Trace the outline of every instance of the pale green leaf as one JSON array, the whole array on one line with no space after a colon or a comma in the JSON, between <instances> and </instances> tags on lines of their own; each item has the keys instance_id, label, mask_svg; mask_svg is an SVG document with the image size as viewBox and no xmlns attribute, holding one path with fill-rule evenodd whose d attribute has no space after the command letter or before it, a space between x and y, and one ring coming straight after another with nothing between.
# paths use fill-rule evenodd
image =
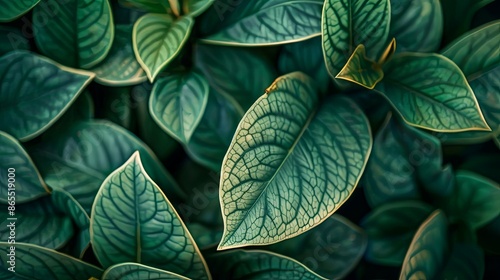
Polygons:
<instances>
[{"instance_id":1,"label":"pale green leaf","mask_svg":"<svg viewBox=\"0 0 500 280\"><path fill-rule=\"evenodd\" d=\"M140 159L139 152L135 152L128 161L109 175L102 184L97 194L92 208L90 229L92 246L100 263L106 267L123 262L135 262L163 269L193 278L210 278L205 262L196 244L184 224L171 204L156 184L145 171Z\"/></svg>"},{"instance_id":2,"label":"pale green leaf","mask_svg":"<svg viewBox=\"0 0 500 280\"><path fill-rule=\"evenodd\" d=\"M0 41L0 57L7 53L14 50L30 50L30 45L28 39L22 34L21 30L13 27L1 25L0 28L0 38L3 38Z\"/></svg>"},{"instance_id":3,"label":"pale green leaf","mask_svg":"<svg viewBox=\"0 0 500 280\"><path fill-rule=\"evenodd\" d=\"M399 280L416 279L434 279L439 273L445 260L444 260L447 247L447 218L441 210L436 210L423 222L414 236L404 259Z\"/></svg>"},{"instance_id":4,"label":"pale green leaf","mask_svg":"<svg viewBox=\"0 0 500 280\"><path fill-rule=\"evenodd\" d=\"M183 0L183 12L194 17L198 16L211 6L217 0Z\"/></svg>"},{"instance_id":5,"label":"pale green leaf","mask_svg":"<svg viewBox=\"0 0 500 280\"><path fill-rule=\"evenodd\" d=\"M41 1L39 0L15 0L17 1L9 0L0 0L0 7L2 7L0 10L0 22L7 22L12 21L20 17L26 13L30 10Z\"/></svg>"},{"instance_id":6,"label":"pale green leaf","mask_svg":"<svg viewBox=\"0 0 500 280\"><path fill-rule=\"evenodd\" d=\"M43 180L37 168L28 154L20 143L10 135L0 130L0 169L3 170L0 174L0 188L4 195L0 199L1 204L8 204L8 199L7 195L12 191L15 195L15 203L22 203L34 200L49 193L49 189Z\"/></svg>"},{"instance_id":7,"label":"pale green leaf","mask_svg":"<svg viewBox=\"0 0 500 280\"><path fill-rule=\"evenodd\" d=\"M383 94L406 122L413 126L440 132L456 132L474 130L490 131L471 88L461 70L450 59L438 54L403 53L395 56L384 67L384 81L378 84L376 90Z\"/></svg>"},{"instance_id":8,"label":"pale green leaf","mask_svg":"<svg viewBox=\"0 0 500 280\"><path fill-rule=\"evenodd\" d=\"M31 244L15 243L15 266L16 276L22 277L22 279L43 280L51 279L54 280L75 280L88 279L92 277L99 278L103 273L102 269L69 256L50 249ZM4 265L8 265L10 249L12 245L5 242L0 242L0 257L1 261Z\"/></svg>"},{"instance_id":9,"label":"pale green leaf","mask_svg":"<svg viewBox=\"0 0 500 280\"><path fill-rule=\"evenodd\" d=\"M174 138L184 144L188 143L196 128L201 120L207 104L209 95L209 85L205 78L201 75L195 72L187 72L189 73L170 74L157 80L154 85L149 103L149 107L151 115L158 125Z\"/></svg>"},{"instance_id":10,"label":"pale green leaf","mask_svg":"<svg viewBox=\"0 0 500 280\"><path fill-rule=\"evenodd\" d=\"M226 249L243 246L272 244L299 235L324 221L344 203L353 191L365 166L372 144L371 134L368 122L360 109L351 101L345 98L331 98L322 103L321 109L318 110L318 98L312 79L298 71L278 78L247 112L239 124L222 166L220 197L225 227L219 249Z\"/></svg>"},{"instance_id":11,"label":"pale green leaf","mask_svg":"<svg viewBox=\"0 0 500 280\"><path fill-rule=\"evenodd\" d=\"M194 22L193 18L187 16L176 20L173 16L165 14L146 14L136 21L134 25L132 41L135 55L138 61L146 73L152 83L156 77L180 52L190 35Z\"/></svg>"},{"instance_id":12,"label":"pale green leaf","mask_svg":"<svg viewBox=\"0 0 500 280\"><path fill-rule=\"evenodd\" d=\"M119 3L124 6L128 8L134 8L142 10L153 13L165 13L170 10L170 5L169 0L118 0Z\"/></svg>"},{"instance_id":13,"label":"pale green leaf","mask_svg":"<svg viewBox=\"0 0 500 280\"><path fill-rule=\"evenodd\" d=\"M101 279L104 280L133 280L144 279L167 280L185 280L190 279L172 272L166 271L140 264L136 263L128 263L122 263L109 267L104 273Z\"/></svg>"},{"instance_id":14,"label":"pale green leaf","mask_svg":"<svg viewBox=\"0 0 500 280\"><path fill-rule=\"evenodd\" d=\"M27 141L37 136L46 130L64 113L93 78L94 74L89 72L79 71L61 66L46 58L27 51L14 51L0 58L0 129L10 134L21 141Z\"/></svg>"},{"instance_id":15,"label":"pale green leaf","mask_svg":"<svg viewBox=\"0 0 500 280\"><path fill-rule=\"evenodd\" d=\"M88 69L96 65L104 59L109 52L111 48L114 36L114 24L110 5L108 0L42 0L40 4L35 7L33 13L33 28L35 35L35 41L41 53L65 65L72 67Z\"/></svg>"},{"instance_id":16,"label":"pale green leaf","mask_svg":"<svg viewBox=\"0 0 500 280\"><path fill-rule=\"evenodd\" d=\"M325 62L330 75L333 79L340 72L358 45L363 44L366 48L368 58L375 60L384 47L389 32L390 12L390 5L389 0L377 0L373 1L365 0L325 0L322 17L322 30L323 50Z\"/></svg>"},{"instance_id":17,"label":"pale green leaf","mask_svg":"<svg viewBox=\"0 0 500 280\"><path fill-rule=\"evenodd\" d=\"M377 83L381 81L384 76L381 66L367 58L364 45L360 44L356 48L347 62L340 72L334 78L346 80L353 83L357 84L368 89L373 89Z\"/></svg>"}]
</instances>

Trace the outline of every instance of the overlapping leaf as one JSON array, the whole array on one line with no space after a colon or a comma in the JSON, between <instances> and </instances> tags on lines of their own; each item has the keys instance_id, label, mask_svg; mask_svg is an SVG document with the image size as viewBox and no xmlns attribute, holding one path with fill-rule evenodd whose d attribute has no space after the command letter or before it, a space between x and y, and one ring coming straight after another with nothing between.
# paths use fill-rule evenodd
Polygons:
<instances>
[{"instance_id":1,"label":"overlapping leaf","mask_svg":"<svg viewBox=\"0 0 500 280\"><path fill-rule=\"evenodd\" d=\"M135 8L149 12L154 13L165 13L170 10L170 4L168 0L118 0L119 3L124 6L130 8Z\"/></svg>"},{"instance_id":2,"label":"overlapping leaf","mask_svg":"<svg viewBox=\"0 0 500 280\"><path fill-rule=\"evenodd\" d=\"M186 14L190 15L194 17L198 16L211 6L214 2L217 2L214 0L184 0L183 3L183 7L182 7L184 14Z\"/></svg>"},{"instance_id":3,"label":"overlapping leaf","mask_svg":"<svg viewBox=\"0 0 500 280\"><path fill-rule=\"evenodd\" d=\"M189 279L178 274L143 265L135 263L122 263L110 267L105 271L102 277L102 280L130 280L145 279L168 280L185 280Z\"/></svg>"},{"instance_id":4,"label":"overlapping leaf","mask_svg":"<svg viewBox=\"0 0 500 280\"><path fill-rule=\"evenodd\" d=\"M384 75L381 66L370 60L366 56L365 46L361 44L356 48L347 62L340 72L334 78L346 80L364 87L369 89L373 89L377 83L381 81Z\"/></svg>"},{"instance_id":5,"label":"overlapping leaf","mask_svg":"<svg viewBox=\"0 0 500 280\"><path fill-rule=\"evenodd\" d=\"M446 263L440 276L441 279L454 279L458 280L477 279L484 279L484 254L480 247L474 244L458 244L454 244L454 245L447 263Z\"/></svg>"},{"instance_id":6,"label":"overlapping leaf","mask_svg":"<svg viewBox=\"0 0 500 280\"><path fill-rule=\"evenodd\" d=\"M0 7L3 7L0 10L0 22L6 22L14 20L20 17L31 9L41 1L39 0L19 0L15 1L7 0L0 0Z\"/></svg>"}]
</instances>

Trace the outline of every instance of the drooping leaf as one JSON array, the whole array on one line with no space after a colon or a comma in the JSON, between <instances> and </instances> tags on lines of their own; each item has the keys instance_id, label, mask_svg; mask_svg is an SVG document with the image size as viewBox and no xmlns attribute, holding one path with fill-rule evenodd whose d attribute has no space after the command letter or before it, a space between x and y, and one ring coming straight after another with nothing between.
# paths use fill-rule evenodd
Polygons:
<instances>
[{"instance_id":1,"label":"drooping leaf","mask_svg":"<svg viewBox=\"0 0 500 280\"><path fill-rule=\"evenodd\" d=\"M454 279L458 280L477 279L483 279L484 271L484 254L480 247L474 244L454 244L448 261L443 269L440 279Z\"/></svg>"},{"instance_id":2,"label":"drooping leaf","mask_svg":"<svg viewBox=\"0 0 500 280\"><path fill-rule=\"evenodd\" d=\"M13 27L1 25L0 28L0 38L3 38L0 41L0 57L7 53L14 50L30 50L30 45L28 40L19 29Z\"/></svg>"},{"instance_id":3,"label":"drooping leaf","mask_svg":"<svg viewBox=\"0 0 500 280\"><path fill-rule=\"evenodd\" d=\"M72 67L88 69L96 65L104 59L109 52L111 48L114 36L114 26L110 4L107 0L42 0L40 4L35 7L33 13L33 28L35 35L35 41L41 53L65 65Z\"/></svg>"},{"instance_id":4,"label":"drooping leaf","mask_svg":"<svg viewBox=\"0 0 500 280\"><path fill-rule=\"evenodd\" d=\"M81 205L89 213L91 207L99 187L106 176L118 167L132 155L134 151L139 150L144 160L145 167L151 175L161 186L166 193L173 198L177 198L183 195L171 177L151 151L143 142L126 130L112 123L105 121L82 121L74 124L58 134L50 135L39 144L30 149L30 153L39 168L46 183L54 189L63 189L70 193Z\"/></svg>"},{"instance_id":5,"label":"drooping leaf","mask_svg":"<svg viewBox=\"0 0 500 280\"><path fill-rule=\"evenodd\" d=\"M0 22L7 22L12 21L20 17L26 13L30 10L40 2L40 0L19 0L15 1L7 0L0 0L0 7L3 7L0 10Z\"/></svg>"},{"instance_id":6,"label":"drooping leaf","mask_svg":"<svg viewBox=\"0 0 500 280\"><path fill-rule=\"evenodd\" d=\"M176 20L173 16L166 14L146 14L136 21L134 25L133 32L132 43L136 58L146 73L150 81L153 82L158 74L179 54L182 48L187 41L194 23L193 18L186 16Z\"/></svg>"},{"instance_id":7,"label":"drooping leaf","mask_svg":"<svg viewBox=\"0 0 500 280\"><path fill-rule=\"evenodd\" d=\"M447 243L447 220L445 214L440 210L436 210L423 222L414 236L410 246L406 254L400 276L400 280L413 279L432 279L437 277L444 262L445 254L448 246Z\"/></svg>"},{"instance_id":8,"label":"drooping leaf","mask_svg":"<svg viewBox=\"0 0 500 280\"><path fill-rule=\"evenodd\" d=\"M11 230L15 230L14 239L16 243L21 242L33 244L52 249L58 249L64 245L71 237L74 231L69 217L64 215L56 210L49 197L45 197L25 204L16 204L12 216L5 206L5 210L0 212L0 217L2 221L0 229L0 240L5 241L13 241L9 238L11 235ZM14 224L14 229L9 227Z\"/></svg>"},{"instance_id":9,"label":"drooping leaf","mask_svg":"<svg viewBox=\"0 0 500 280\"><path fill-rule=\"evenodd\" d=\"M194 17L198 16L211 6L214 2L217 2L214 0L183 0L183 7L182 7L184 14L187 14Z\"/></svg>"},{"instance_id":10,"label":"drooping leaf","mask_svg":"<svg viewBox=\"0 0 500 280\"><path fill-rule=\"evenodd\" d=\"M390 5L389 0L378 0L374 1L362 0L326 0L323 8L322 39L324 57L329 74L333 78L340 72L358 45L363 44L366 48L368 58L375 60L384 47L389 32L390 14Z\"/></svg>"},{"instance_id":11,"label":"drooping leaf","mask_svg":"<svg viewBox=\"0 0 500 280\"><path fill-rule=\"evenodd\" d=\"M23 277L20 279L27 279L44 280L48 279L61 280L71 280L90 279L91 277L100 278L103 272L100 268L56 251L31 244L16 243L15 248L15 270L16 276ZM0 258L3 266L8 265L10 249L12 245L5 242L0 242Z\"/></svg>"},{"instance_id":12,"label":"drooping leaf","mask_svg":"<svg viewBox=\"0 0 500 280\"><path fill-rule=\"evenodd\" d=\"M373 263L392 266L401 266L412 239L420 224L429 216L432 211L432 207L420 201L412 201L402 200L402 201L387 203L376 208L367 215L360 224L368 236L368 244L365 256L367 260Z\"/></svg>"},{"instance_id":13,"label":"drooping leaf","mask_svg":"<svg viewBox=\"0 0 500 280\"><path fill-rule=\"evenodd\" d=\"M27 51L14 51L0 58L0 129L10 134L21 141L27 141L37 136L46 130L64 113L94 76L93 73L71 69L59 65L50 60Z\"/></svg>"},{"instance_id":14,"label":"drooping leaf","mask_svg":"<svg viewBox=\"0 0 500 280\"><path fill-rule=\"evenodd\" d=\"M106 270L102 276L101 280L130 280L145 279L168 280L185 280L190 279L172 272L166 271L140 264L128 262L129 263L122 263L114 265L110 267Z\"/></svg>"},{"instance_id":15,"label":"drooping leaf","mask_svg":"<svg viewBox=\"0 0 500 280\"><path fill-rule=\"evenodd\" d=\"M296 237L270 246L270 250L297 260L316 273L328 279L342 279L357 266L365 251L367 244L367 237L363 230L345 218L337 214L334 214L314 229Z\"/></svg>"},{"instance_id":16,"label":"drooping leaf","mask_svg":"<svg viewBox=\"0 0 500 280\"><path fill-rule=\"evenodd\" d=\"M276 70L270 60L263 57L259 51L254 49L207 45L200 44L195 47L195 61L196 67L200 69L207 79L212 87L222 94L230 96L236 100L244 110L248 109L264 92L277 76Z\"/></svg>"},{"instance_id":17,"label":"drooping leaf","mask_svg":"<svg viewBox=\"0 0 500 280\"><path fill-rule=\"evenodd\" d=\"M196 244L174 208L156 184L145 171L140 159L139 152L135 152L127 162L110 174L102 184L97 194L92 208L90 229L92 246L100 263L106 267L123 262L135 262L174 272L192 278L209 278L209 272Z\"/></svg>"},{"instance_id":18,"label":"drooping leaf","mask_svg":"<svg viewBox=\"0 0 500 280\"><path fill-rule=\"evenodd\" d=\"M406 0L391 0L391 20L389 33L391 37L395 37L398 43L397 53L406 52L434 52L438 50L440 45L443 32L443 18L440 0L422 0L418 1Z\"/></svg>"},{"instance_id":19,"label":"drooping leaf","mask_svg":"<svg viewBox=\"0 0 500 280\"><path fill-rule=\"evenodd\" d=\"M334 78L346 80L364 87L368 89L373 89L377 83L381 81L384 76L382 69L379 65L367 58L364 45L360 44L356 48L347 62L340 72Z\"/></svg>"},{"instance_id":20,"label":"drooping leaf","mask_svg":"<svg viewBox=\"0 0 500 280\"><path fill-rule=\"evenodd\" d=\"M425 132L407 125L391 116L376 135L372 152L363 177L365 195L368 203L372 207L380 206L387 202L405 199L421 199L423 190L439 197L445 197L453 192L454 182L454 175L451 165L442 166L442 151L439 139Z\"/></svg>"},{"instance_id":21,"label":"drooping leaf","mask_svg":"<svg viewBox=\"0 0 500 280\"><path fill-rule=\"evenodd\" d=\"M292 280L313 279L325 279L312 271L302 264L293 259L271 252L259 250L253 250L249 251L243 250L232 250L227 252L217 253L206 258L211 267L218 267L219 269L213 272L214 279L231 279L235 280L252 279L288 279Z\"/></svg>"},{"instance_id":22,"label":"drooping leaf","mask_svg":"<svg viewBox=\"0 0 500 280\"><path fill-rule=\"evenodd\" d=\"M165 13L170 10L170 4L168 0L118 0L119 3L124 6L130 8L134 8L142 10L153 13Z\"/></svg>"},{"instance_id":23,"label":"drooping leaf","mask_svg":"<svg viewBox=\"0 0 500 280\"><path fill-rule=\"evenodd\" d=\"M0 199L1 204L8 204L8 199L7 194L12 191L15 193L15 203L22 203L37 199L42 196L46 195L50 192L42 178L37 168L28 154L19 142L10 135L0 130L0 168L2 171L0 174L0 188L4 195Z\"/></svg>"},{"instance_id":24,"label":"drooping leaf","mask_svg":"<svg viewBox=\"0 0 500 280\"><path fill-rule=\"evenodd\" d=\"M223 0L219 1L215 1L210 11L205 18L213 22L218 22L216 27L204 29L209 29L206 36L201 41L206 43L222 45L243 46L260 46L282 44L290 43L305 40L320 35L321 29L321 13L323 2L322 0L299 0L295 1L279 0L266 0L240 1ZM206 23L202 18L202 25ZM212 26L209 21L207 25Z\"/></svg>"},{"instance_id":25,"label":"drooping leaf","mask_svg":"<svg viewBox=\"0 0 500 280\"><path fill-rule=\"evenodd\" d=\"M312 79L298 71L278 78L247 112L241 121L222 164L221 196L221 205L225 225L224 234L218 249L225 249L244 246L272 244L295 236L308 230L325 220L343 204L353 191L365 166L372 144L370 128L367 120L359 108L351 101L345 98L331 98L324 102L318 111L317 94Z\"/></svg>"},{"instance_id":26,"label":"drooping leaf","mask_svg":"<svg viewBox=\"0 0 500 280\"><path fill-rule=\"evenodd\" d=\"M132 25L116 25L115 30L115 35L112 47L105 59L98 65L91 69L96 74L95 81L101 84L109 86L127 86L139 84L147 80L146 74L137 61L135 57L132 45Z\"/></svg>"},{"instance_id":27,"label":"drooping leaf","mask_svg":"<svg viewBox=\"0 0 500 280\"><path fill-rule=\"evenodd\" d=\"M460 69L450 60L442 55L436 54L403 53L395 56L384 66L384 80L375 88L388 99L392 105L407 123L414 126L441 132L456 132L474 130L482 130L487 131L491 130L485 120L472 90Z\"/></svg>"},{"instance_id":28,"label":"drooping leaf","mask_svg":"<svg viewBox=\"0 0 500 280\"><path fill-rule=\"evenodd\" d=\"M190 72L186 73L172 74L157 80L152 90L149 105L150 112L154 120L171 136L183 144L187 144L192 136L202 117L208 101L209 91L209 85L205 78L201 75L195 72Z\"/></svg>"}]
</instances>

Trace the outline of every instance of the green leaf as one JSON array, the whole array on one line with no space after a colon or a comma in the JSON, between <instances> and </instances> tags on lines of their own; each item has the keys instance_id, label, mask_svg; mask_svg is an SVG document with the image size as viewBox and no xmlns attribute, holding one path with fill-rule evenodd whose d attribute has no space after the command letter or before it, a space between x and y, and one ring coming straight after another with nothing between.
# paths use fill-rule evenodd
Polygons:
<instances>
[{"instance_id":1,"label":"green leaf","mask_svg":"<svg viewBox=\"0 0 500 280\"><path fill-rule=\"evenodd\" d=\"M42 2L34 8L33 15L33 28L35 35L35 41L41 53L65 65L72 67L88 69L96 65L104 59L109 52L111 48L114 36L114 25L110 5L108 0L42 0Z\"/></svg>"},{"instance_id":2,"label":"green leaf","mask_svg":"<svg viewBox=\"0 0 500 280\"><path fill-rule=\"evenodd\" d=\"M408 0L390 0L391 8L391 20L389 33L390 37L395 37L398 43L397 53L406 52L434 52L439 49L443 32L443 18L440 0L422 0L418 1Z\"/></svg>"},{"instance_id":3,"label":"green leaf","mask_svg":"<svg viewBox=\"0 0 500 280\"><path fill-rule=\"evenodd\" d=\"M26 204L16 204L14 211L15 215L9 215L11 211L7 211L7 207L0 213L0 217L2 221L0 225L0 240L28 243L41 246L52 249L60 249L72 236L74 231L70 218L56 211L49 197L45 197ZM12 235L12 230L14 230L14 240L10 239ZM10 228L13 224L14 228Z\"/></svg>"},{"instance_id":4,"label":"green leaf","mask_svg":"<svg viewBox=\"0 0 500 280\"><path fill-rule=\"evenodd\" d=\"M215 15L219 20L219 25L210 32L201 42L221 45L242 46L262 46L291 43L308 39L320 35L321 31L321 13L323 2L322 0L298 0L294 1L280 0L233 1L227 0L225 1L216 1L213 6L212 14L212 18L208 17L210 21L216 21Z\"/></svg>"},{"instance_id":5,"label":"green leaf","mask_svg":"<svg viewBox=\"0 0 500 280\"><path fill-rule=\"evenodd\" d=\"M444 259L447 248L447 218L441 210L436 210L423 222L414 236L404 260L400 276L400 280L411 279L434 279L439 273L439 271L444 263Z\"/></svg>"},{"instance_id":6,"label":"green leaf","mask_svg":"<svg viewBox=\"0 0 500 280\"><path fill-rule=\"evenodd\" d=\"M443 199L440 203L448 215L451 222L463 220L474 229L476 229L488 223L500 214L500 208L497 206L500 205L500 185L486 178L471 172L461 171L456 173L456 185L455 190L449 198Z\"/></svg>"},{"instance_id":7,"label":"green leaf","mask_svg":"<svg viewBox=\"0 0 500 280\"><path fill-rule=\"evenodd\" d=\"M439 139L429 134L390 117L380 129L375 138L372 152L363 177L365 195L368 203L372 207L380 206L390 201L395 201L405 199L422 199L422 189L431 194L441 197L446 197L453 191L454 183L454 174L450 164L442 168L442 151Z\"/></svg>"},{"instance_id":8,"label":"green leaf","mask_svg":"<svg viewBox=\"0 0 500 280\"><path fill-rule=\"evenodd\" d=\"M291 280L314 279L325 279L312 271L302 264L293 259L271 252L259 250L253 250L249 251L243 250L232 250L227 252L217 253L208 257L208 261L211 267L218 267L219 269L214 272L214 279L231 279L235 280L252 279L287 279Z\"/></svg>"},{"instance_id":9,"label":"green leaf","mask_svg":"<svg viewBox=\"0 0 500 280\"><path fill-rule=\"evenodd\" d=\"M381 265L396 266L401 266L408 248L415 233L423 221L429 216L433 209L431 206L419 201L407 201L403 200L398 202L386 203L381 206L376 208L363 218L361 225L368 236L368 245L365 256L368 261Z\"/></svg>"},{"instance_id":10,"label":"green leaf","mask_svg":"<svg viewBox=\"0 0 500 280\"><path fill-rule=\"evenodd\" d=\"M203 116L198 126L194 132L190 140L185 148L191 158L200 164L215 171L220 172L223 159L229 147L235 131L244 113L240 106L231 96L227 96L220 94L214 90L210 90L209 96L206 108Z\"/></svg>"},{"instance_id":11,"label":"green leaf","mask_svg":"<svg viewBox=\"0 0 500 280\"><path fill-rule=\"evenodd\" d=\"M0 5L2 8L0 11L0 22L7 22L12 21L20 17L26 13L30 10L40 2L40 0L19 0L15 1L9 0L0 0Z\"/></svg>"},{"instance_id":12,"label":"green leaf","mask_svg":"<svg viewBox=\"0 0 500 280\"><path fill-rule=\"evenodd\" d=\"M135 55L138 61L146 73L152 83L156 77L180 52L190 35L194 22L193 18L187 16L176 20L173 16L164 14L146 14L136 21L134 25L133 32L132 42Z\"/></svg>"},{"instance_id":13,"label":"green leaf","mask_svg":"<svg viewBox=\"0 0 500 280\"><path fill-rule=\"evenodd\" d=\"M372 144L371 134L368 122L360 109L351 101L345 98L331 98L324 102L318 112L317 93L312 79L299 72L294 72L277 79L245 114L239 125L223 162L221 174L221 206L225 225L224 234L218 249L226 249L244 246L272 244L298 235L321 223L337 210L348 198L353 191L365 166Z\"/></svg>"},{"instance_id":14,"label":"green leaf","mask_svg":"<svg viewBox=\"0 0 500 280\"><path fill-rule=\"evenodd\" d=\"M0 41L0 56L2 56L13 50L30 50L30 45L28 39L24 36L20 29L14 28L9 26L5 26L1 25L0 28L0 38L3 38Z\"/></svg>"},{"instance_id":15,"label":"green leaf","mask_svg":"<svg viewBox=\"0 0 500 280\"><path fill-rule=\"evenodd\" d=\"M181 274L193 278L209 278L209 272L196 244L184 224L171 204L156 184L145 171L140 159L139 152L135 152L128 161L109 175L102 184L97 194L92 208L90 229L92 246L100 263L106 267L122 262L136 262Z\"/></svg>"},{"instance_id":16,"label":"green leaf","mask_svg":"<svg viewBox=\"0 0 500 280\"><path fill-rule=\"evenodd\" d=\"M212 87L222 94L227 95L235 99L241 106L245 110L249 108L264 92L277 76L273 63L262 55L263 50L246 48L240 48L199 44L196 46L194 55L196 67L200 69Z\"/></svg>"},{"instance_id":17,"label":"green leaf","mask_svg":"<svg viewBox=\"0 0 500 280\"><path fill-rule=\"evenodd\" d=\"M80 121L65 130L53 135L49 135L39 144L30 149L30 153L39 168L46 183L54 189L63 189L70 193L82 206L88 213L103 179L122 164L137 150L141 152L146 169L161 186L166 193L173 198L182 197L182 193L171 177L149 148L135 136L126 130L112 123L105 121Z\"/></svg>"},{"instance_id":18,"label":"green leaf","mask_svg":"<svg viewBox=\"0 0 500 280\"><path fill-rule=\"evenodd\" d=\"M14 51L0 58L0 129L10 134L21 141L27 141L37 136L49 128L68 108L74 101L80 93L91 81L94 75L93 73L71 69L59 65L50 60L27 51Z\"/></svg>"},{"instance_id":19,"label":"green leaf","mask_svg":"<svg viewBox=\"0 0 500 280\"><path fill-rule=\"evenodd\" d=\"M187 14L191 16L195 17L199 15L209 8L215 1L216 0L183 0L183 10L184 14Z\"/></svg>"},{"instance_id":20,"label":"green leaf","mask_svg":"<svg viewBox=\"0 0 500 280\"><path fill-rule=\"evenodd\" d=\"M222 230L212 229L198 223L191 223L186 225L187 226L194 239L201 250L207 249L211 247L215 247L218 243L222 236Z\"/></svg>"},{"instance_id":21,"label":"green leaf","mask_svg":"<svg viewBox=\"0 0 500 280\"><path fill-rule=\"evenodd\" d=\"M347 62L340 72L334 78L346 80L353 83L357 84L368 89L373 89L377 83L383 79L384 75L381 66L367 58L364 45L360 44L356 48Z\"/></svg>"},{"instance_id":22,"label":"green leaf","mask_svg":"<svg viewBox=\"0 0 500 280\"><path fill-rule=\"evenodd\" d=\"M345 218L337 214L334 214L314 229L296 237L270 246L270 250L280 254L285 255L299 261L313 271L329 279L341 279L345 277L355 268L362 257L365 251L367 244L367 237L363 230Z\"/></svg>"},{"instance_id":23,"label":"green leaf","mask_svg":"<svg viewBox=\"0 0 500 280\"><path fill-rule=\"evenodd\" d=\"M0 130L0 168L2 171L0 174L0 188L5 195L0 198L0 202L3 204L8 204L7 194L12 191L15 193L15 203L22 203L32 201L51 192L43 180L37 168L28 154L20 143L10 135Z\"/></svg>"},{"instance_id":24,"label":"green leaf","mask_svg":"<svg viewBox=\"0 0 500 280\"><path fill-rule=\"evenodd\" d=\"M413 126L441 132L455 132L475 130L491 131L485 120L472 90L460 69L450 60L442 55L436 54L404 53L396 56L384 66L384 81L378 84L376 90L385 96L407 123Z\"/></svg>"},{"instance_id":25,"label":"green leaf","mask_svg":"<svg viewBox=\"0 0 500 280\"><path fill-rule=\"evenodd\" d=\"M14 247L6 242L0 242L0 258L3 264L7 264L10 258L7 254L11 252L10 248L15 247L15 270L16 275L25 279L45 280L49 279L58 280L71 280L88 279L92 277L99 278L103 272L100 268L63 254L56 251L31 244L16 243Z\"/></svg>"},{"instance_id":26,"label":"green leaf","mask_svg":"<svg viewBox=\"0 0 500 280\"><path fill-rule=\"evenodd\" d=\"M441 274L439 279L454 279L458 280L479 279L483 279L485 262L484 258L484 254L480 247L474 244L455 244L451 252L450 257Z\"/></svg>"},{"instance_id":27,"label":"green leaf","mask_svg":"<svg viewBox=\"0 0 500 280\"><path fill-rule=\"evenodd\" d=\"M205 78L201 75L194 72L171 74L165 77L158 79L154 85L149 103L149 107L152 117L161 128L171 136L183 144L187 144L192 136L202 117L208 101L209 91L209 85Z\"/></svg>"},{"instance_id":28,"label":"green leaf","mask_svg":"<svg viewBox=\"0 0 500 280\"><path fill-rule=\"evenodd\" d=\"M358 45L362 44L367 48L368 58L375 60L384 47L389 32L390 12L390 5L389 0L377 0L373 1L365 0L326 0L323 8L322 21L322 43L325 62L330 75L333 79L340 72Z\"/></svg>"},{"instance_id":29,"label":"green leaf","mask_svg":"<svg viewBox=\"0 0 500 280\"><path fill-rule=\"evenodd\" d=\"M96 74L95 81L106 86L127 86L139 84L147 80L146 74L137 61L135 57L132 45L132 25L117 25L115 28L115 37L111 49L105 59L98 65L91 69Z\"/></svg>"},{"instance_id":30,"label":"green leaf","mask_svg":"<svg viewBox=\"0 0 500 280\"><path fill-rule=\"evenodd\" d=\"M166 271L136 263L132 263L122 263L109 267L104 273L101 279L104 280L130 280L145 279L168 280L185 280L190 279L172 272Z\"/></svg>"},{"instance_id":31,"label":"green leaf","mask_svg":"<svg viewBox=\"0 0 500 280\"><path fill-rule=\"evenodd\" d=\"M119 3L124 6L130 8L135 8L149 12L154 13L165 13L170 10L170 5L168 0L118 0Z\"/></svg>"}]
</instances>

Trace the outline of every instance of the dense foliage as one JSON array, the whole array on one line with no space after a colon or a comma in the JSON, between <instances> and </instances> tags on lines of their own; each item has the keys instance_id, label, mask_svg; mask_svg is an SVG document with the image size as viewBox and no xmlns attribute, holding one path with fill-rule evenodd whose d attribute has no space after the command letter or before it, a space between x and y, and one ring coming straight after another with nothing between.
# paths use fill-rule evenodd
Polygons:
<instances>
[{"instance_id":1,"label":"dense foliage","mask_svg":"<svg viewBox=\"0 0 500 280\"><path fill-rule=\"evenodd\" d=\"M498 279L500 255L500 6L489 0L15 0L0 0L0 220L0 279L397 279Z\"/></svg>"}]
</instances>

